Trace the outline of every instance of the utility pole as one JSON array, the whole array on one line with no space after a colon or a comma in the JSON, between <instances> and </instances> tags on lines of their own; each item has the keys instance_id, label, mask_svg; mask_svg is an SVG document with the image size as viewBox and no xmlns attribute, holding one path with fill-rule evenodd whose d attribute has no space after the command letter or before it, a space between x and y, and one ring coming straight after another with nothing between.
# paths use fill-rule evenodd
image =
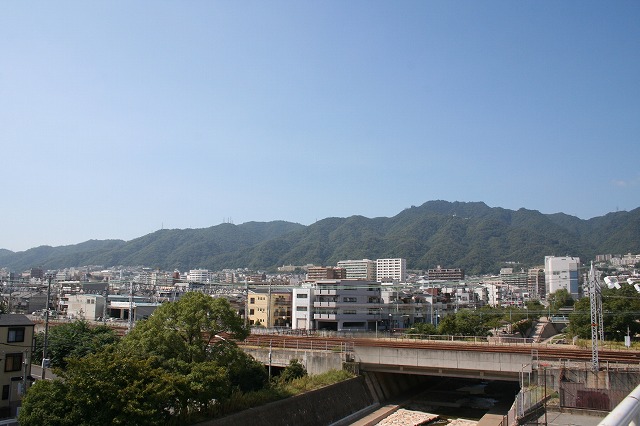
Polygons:
<instances>
[{"instance_id":1,"label":"utility pole","mask_svg":"<svg viewBox=\"0 0 640 426\"><path fill-rule=\"evenodd\" d=\"M267 310L267 323L266 325L267 329L271 328L271 285L272 281L270 280L269 279L268 291Z\"/></svg>"},{"instance_id":2,"label":"utility pole","mask_svg":"<svg viewBox=\"0 0 640 426\"><path fill-rule=\"evenodd\" d=\"M42 365L42 374L41 379L45 380L46 373L46 369L49 364L47 356L48 343L49 321L49 314L50 310L49 308L50 304L51 286L52 277L49 273L48 277L48 284L47 297L45 317L45 330L43 346Z\"/></svg>"},{"instance_id":3,"label":"utility pole","mask_svg":"<svg viewBox=\"0 0 640 426\"><path fill-rule=\"evenodd\" d=\"M245 297L246 295L245 302L245 313L244 317L245 327L247 327L249 323L249 301L248 284L246 277L245 276Z\"/></svg>"}]
</instances>

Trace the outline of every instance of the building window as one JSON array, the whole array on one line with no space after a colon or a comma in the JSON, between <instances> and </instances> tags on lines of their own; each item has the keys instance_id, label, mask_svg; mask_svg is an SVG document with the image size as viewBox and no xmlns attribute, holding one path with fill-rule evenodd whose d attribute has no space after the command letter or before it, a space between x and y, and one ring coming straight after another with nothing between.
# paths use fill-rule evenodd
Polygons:
<instances>
[{"instance_id":1,"label":"building window","mask_svg":"<svg viewBox=\"0 0 640 426\"><path fill-rule=\"evenodd\" d=\"M23 353L15 353L13 354L6 354L5 365L5 372L21 371L22 367L22 359Z\"/></svg>"},{"instance_id":2,"label":"building window","mask_svg":"<svg viewBox=\"0 0 640 426\"><path fill-rule=\"evenodd\" d=\"M12 342L24 342L25 328L23 327L19 327L15 328L9 328L8 331L8 337L7 342L11 343Z\"/></svg>"},{"instance_id":3,"label":"building window","mask_svg":"<svg viewBox=\"0 0 640 426\"><path fill-rule=\"evenodd\" d=\"M2 400L8 400L9 398L10 389L10 385L3 385L2 392Z\"/></svg>"},{"instance_id":4,"label":"building window","mask_svg":"<svg viewBox=\"0 0 640 426\"><path fill-rule=\"evenodd\" d=\"M349 303L353 303L357 302L357 298L355 297L343 297L343 302Z\"/></svg>"},{"instance_id":5,"label":"building window","mask_svg":"<svg viewBox=\"0 0 640 426\"><path fill-rule=\"evenodd\" d=\"M250 298L250 302L249 303L251 304L255 304L255 298Z\"/></svg>"},{"instance_id":6,"label":"building window","mask_svg":"<svg viewBox=\"0 0 640 426\"><path fill-rule=\"evenodd\" d=\"M308 298L308 294L304 293L299 293L295 296L298 298Z\"/></svg>"},{"instance_id":7,"label":"building window","mask_svg":"<svg viewBox=\"0 0 640 426\"><path fill-rule=\"evenodd\" d=\"M357 313L356 310L345 310L344 309L343 314L348 315L355 315Z\"/></svg>"},{"instance_id":8,"label":"building window","mask_svg":"<svg viewBox=\"0 0 640 426\"><path fill-rule=\"evenodd\" d=\"M307 306L297 306L296 309L296 311L307 311Z\"/></svg>"},{"instance_id":9,"label":"building window","mask_svg":"<svg viewBox=\"0 0 640 426\"><path fill-rule=\"evenodd\" d=\"M254 315L254 309L250 309L249 312L250 315Z\"/></svg>"}]
</instances>

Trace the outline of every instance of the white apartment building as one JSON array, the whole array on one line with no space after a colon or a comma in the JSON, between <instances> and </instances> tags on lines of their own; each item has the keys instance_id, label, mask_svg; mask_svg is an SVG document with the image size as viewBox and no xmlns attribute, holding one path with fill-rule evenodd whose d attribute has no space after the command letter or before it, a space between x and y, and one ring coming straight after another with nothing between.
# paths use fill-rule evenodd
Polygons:
<instances>
[{"instance_id":1,"label":"white apartment building","mask_svg":"<svg viewBox=\"0 0 640 426\"><path fill-rule=\"evenodd\" d=\"M389 258L385 259L377 259L376 264L376 280L379 282L395 282L397 283L406 281L406 259L398 258Z\"/></svg>"},{"instance_id":2,"label":"white apartment building","mask_svg":"<svg viewBox=\"0 0 640 426\"><path fill-rule=\"evenodd\" d=\"M195 270L190 270L188 274L187 273L187 278L188 282L199 283L208 283L211 278L211 272L206 269L197 269Z\"/></svg>"},{"instance_id":3,"label":"white apartment building","mask_svg":"<svg viewBox=\"0 0 640 426\"><path fill-rule=\"evenodd\" d=\"M384 306L380 297L380 284L372 281L358 280L319 280L307 288L294 289L292 307L292 328L301 328L325 330L375 330L376 324L381 318L381 310Z\"/></svg>"},{"instance_id":4,"label":"white apartment building","mask_svg":"<svg viewBox=\"0 0 640 426\"><path fill-rule=\"evenodd\" d=\"M313 316L314 312L314 301L315 291L314 286L305 286L307 287L293 288L292 303L292 329L297 329L310 330L315 329L315 325Z\"/></svg>"},{"instance_id":5,"label":"white apartment building","mask_svg":"<svg viewBox=\"0 0 640 426\"><path fill-rule=\"evenodd\" d=\"M492 307L497 307L502 306L505 299L505 290L506 288L501 281L486 281L480 285L486 290L486 300L488 305Z\"/></svg>"},{"instance_id":6,"label":"white apartment building","mask_svg":"<svg viewBox=\"0 0 640 426\"><path fill-rule=\"evenodd\" d=\"M376 261L365 259L360 260L346 260L337 262L337 267L345 269L347 279L355 279L372 281L376 281Z\"/></svg>"},{"instance_id":7,"label":"white apartment building","mask_svg":"<svg viewBox=\"0 0 640 426\"><path fill-rule=\"evenodd\" d=\"M567 290L576 301L579 297L579 277L580 259L576 257L563 256L565 257L545 256L545 278L547 289L547 295L554 293L561 289Z\"/></svg>"}]
</instances>

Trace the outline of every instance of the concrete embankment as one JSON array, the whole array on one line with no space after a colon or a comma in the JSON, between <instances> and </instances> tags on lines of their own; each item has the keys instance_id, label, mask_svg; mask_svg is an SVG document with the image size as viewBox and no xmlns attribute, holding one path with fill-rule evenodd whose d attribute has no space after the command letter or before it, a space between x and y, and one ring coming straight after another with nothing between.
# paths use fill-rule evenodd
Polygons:
<instances>
[{"instance_id":1,"label":"concrete embankment","mask_svg":"<svg viewBox=\"0 0 640 426\"><path fill-rule=\"evenodd\" d=\"M270 426L275 424L283 426L307 426L328 425L336 422L375 404L374 398L370 393L363 377L357 377L352 379L310 392L250 409L219 419L199 423L198 426L234 426L238 425L249 426Z\"/></svg>"}]
</instances>

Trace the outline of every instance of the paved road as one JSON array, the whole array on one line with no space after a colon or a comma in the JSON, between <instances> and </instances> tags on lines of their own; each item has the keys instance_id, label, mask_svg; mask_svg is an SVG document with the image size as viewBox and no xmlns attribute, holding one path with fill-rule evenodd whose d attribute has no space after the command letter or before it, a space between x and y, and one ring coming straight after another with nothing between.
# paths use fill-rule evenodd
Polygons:
<instances>
[{"instance_id":1,"label":"paved road","mask_svg":"<svg viewBox=\"0 0 640 426\"><path fill-rule=\"evenodd\" d=\"M38 380L42 380L42 368L40 365L36 365L32 364L31 367L31 375ZM53 380L59 378L52 372L53 371L49 368L46 369L45 378L47 380Z\"/></svg>"},{"instance_id":2,"label":"paved road","mask_svg":"<svg viewBox=\"0 0 640 426\"><path fill-rule=\"evenodd\" d=\"M547 413L546 421L548 426L596 426L605 418L595 416L576 414L553 412L551 411ZM538 420L538 424L543 425L545 420L544 416L541 416Z\"/></svg>"}]
</instances>

